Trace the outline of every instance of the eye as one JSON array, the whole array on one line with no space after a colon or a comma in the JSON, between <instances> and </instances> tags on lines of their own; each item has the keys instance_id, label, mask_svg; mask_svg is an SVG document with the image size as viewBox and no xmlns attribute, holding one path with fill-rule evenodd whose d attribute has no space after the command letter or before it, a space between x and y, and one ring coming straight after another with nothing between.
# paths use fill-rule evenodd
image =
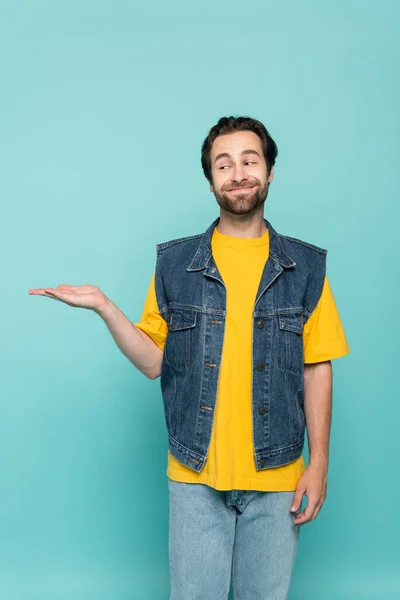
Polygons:
<instances>
[{"instance_id":1,"label":"eye","mask_svg":"<svg viewBox=\"0 0 400 600\"><path fill-rule=\"evenodd\" d=\"M253 161L246 161L245 165L246 164L257 164Z\"/></svg>"},{"instance_id":2,"label":"eye","mask_svg":"<svg viewBox=\"0 0 400 600\"><path fill-rule=\"evenodd\" d=\"M229 165L224 165L220 167L219 166L219 170L222 170L226 168L224 167L229 167Z\"/></svg>"}]
</instances>

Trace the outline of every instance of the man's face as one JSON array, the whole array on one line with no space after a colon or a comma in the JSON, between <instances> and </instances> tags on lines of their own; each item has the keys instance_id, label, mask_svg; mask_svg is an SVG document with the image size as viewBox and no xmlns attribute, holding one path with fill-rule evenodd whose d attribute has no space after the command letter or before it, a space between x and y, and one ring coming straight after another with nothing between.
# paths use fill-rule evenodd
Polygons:
<instances>
[{"instance_id":1,"label":"man's face","mask_svg":"<svg viewBox=\"0 0 400 600\"><path fill-rule=\"evenodd\" d=\"M220 207L231 214L241 215L250 213L265 202L268 192L269 182L273 181L273 166L268 176L267 168L262 149L261 141L257 134L251 131L241 131L230 134L221 135L214 140L210 153L212 174L212 183L209 188L214 194Z\"/></svg>"}]
</instances>

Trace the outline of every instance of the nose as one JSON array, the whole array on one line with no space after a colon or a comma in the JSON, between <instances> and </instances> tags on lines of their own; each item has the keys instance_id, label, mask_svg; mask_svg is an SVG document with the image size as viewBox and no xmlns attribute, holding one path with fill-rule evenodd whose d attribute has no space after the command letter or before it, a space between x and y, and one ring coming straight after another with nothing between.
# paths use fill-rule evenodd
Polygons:
<instances>
[{"instance_id":1,"label":"nose","mask_svg":"<svg viewBox=\"0 0 400 600\"><path fill-rule=\"evenodd\" d=\"M243 164L239 163L234 166L233 175L233 181L236 181L237 183L241 183L242 181L247 179L247 175L244 167Z\"/></svg>"}]
</instances>

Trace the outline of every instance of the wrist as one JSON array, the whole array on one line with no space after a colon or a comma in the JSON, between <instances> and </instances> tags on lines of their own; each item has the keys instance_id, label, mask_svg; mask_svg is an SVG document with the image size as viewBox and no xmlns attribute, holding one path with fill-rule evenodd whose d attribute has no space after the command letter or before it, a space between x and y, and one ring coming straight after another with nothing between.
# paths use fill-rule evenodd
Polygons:
<instances>
[{"instance_id":1,"label":"wrist","mask_svg":"<svg viewBox=\"0 0 400 600\"><path fill-rule=\"evenodd\" d=\"M110 310L113 304L111 300L104 294L102 294L98 304L93 310L103 318L105 317Z\"/></svg>"},{"instance_id":2,"label":"wrist","mask_svg":"<svg viewBox=\"0 0 400 600\"><path fill-rule=\"evenodd\" d=\"M328 468L328 457L326 456L312 456L311 454L309 461L309 466L316 469L323 470L327 470Z\"/></svg>"}]
</instances>

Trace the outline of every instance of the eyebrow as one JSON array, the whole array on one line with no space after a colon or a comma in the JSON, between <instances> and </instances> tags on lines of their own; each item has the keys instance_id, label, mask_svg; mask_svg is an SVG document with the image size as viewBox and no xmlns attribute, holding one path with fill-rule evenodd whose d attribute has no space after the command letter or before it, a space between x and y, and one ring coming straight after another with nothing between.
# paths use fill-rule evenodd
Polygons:
<instances>
[{"instance_id":1,"label":"eyebrow","mask_svg":"<svg viewBox=\"0 0 400 600\"><path fill-rule=\"evenodd\" d=\"M261 158L259 153L256 151L252 149L249 149L242 151L241 155L243 156L245 155L254 154ZM232 158L232 156L228 153L224 152L217 155L214 161L215 164L219 158Z\"/></svg>"}]
</instances>

